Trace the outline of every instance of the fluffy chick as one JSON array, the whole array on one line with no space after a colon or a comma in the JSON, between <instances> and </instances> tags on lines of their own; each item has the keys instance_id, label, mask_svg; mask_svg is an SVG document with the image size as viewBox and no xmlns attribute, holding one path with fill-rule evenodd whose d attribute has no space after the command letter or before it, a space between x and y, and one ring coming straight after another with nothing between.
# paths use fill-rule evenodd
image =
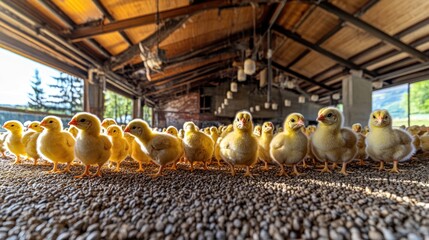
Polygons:
<instances>
[{"instance_id":1,"label":"fluffy chick","mask_svg":"<svg viewBox=\"0 0 429 240\"><path fill-rule=\"evenodd\" d=\"M149 156L155 164L159 165L159 171L153 176L161 176L162 172L166 165L171 164L175 162L180 158L181 150L180 141L175 137L168 134L164 133L155 132L150 129L148 125L145 121L139 119L135 119L128 124L124 132L129 132L136 137L146 150Z\"/></svg>"},{"instance_id":2,"label":"fluffy chick","mask_svg":"<svg viewBox=\"0 0 429 240\"><path fill-rule=\"evenodd\" d=\"M270 122L264 122L261 128L261 134L259 138L258 139L258 158L264 163L264 167L261 169L266 171L269 170L268 163L272 163L272 159L270 156L270 145L272 138L273 140L274 125Z\"/></svg>"},{"instance_id":3,"label":"fluffy chick","mask_svg":"<svg viewBox=\"0 0 429 240\"><path fill-rule=\"evenodd\" d=\"M70 167L71 162L75 159L74 146L75 148L75 140L71 133L63 130L62 122L58 117L52 116L47 116L41 121L40 126L44 128L44 131L41 132L37 140L37 151L41 156L54 164L53 169L48 172L53 173L68 172ZM59 171L58 167L58 163L66 163L67 165L64 171Z\"/></svg>"},{"instance_id":4,"label":"fluffy chick","mask_svg":"<svg viewBox=\"0 0 429 240\"><path fill-rule=\"evenodd\" d=\"M0 151L2 155L3 159L4 158L8 157L5 155L6 150L7 150L5 146L5 142L7 135L7 133L0 133Z\"/></svg>"},{"instance_id":5,"label":"fluffy chick","mask_svg":"<svg viewBox=\"0 0 429 240\"><path fill-rule=\"evenodd\" d=\"M68 132L70 132L74 138L76 138L78 134L78 130L75 126L71 126L68 128Z\"/></svg>"},{"instance_id":6,"label":"fluffy chick","mask_svg":"<svg viewBox=\"0 0 429 240\"><path fill-rule=\"evenodd\" d=\"M139 168L135 171L140 172L144 172L143 164L149 164L151 161L150 157L148 156L146 152L147 152L146 149L141 146L138 141L133 135L128 132L124 133L125 138L129 141L131 140L130 144L131 154L131 158L139 164Z\"/></svg>"},{"instance_id":7,"label":"fluffy chick","mask_svg":"<svg viewBox=\"0 0 429 240\"><path fill-rule=\"evenodd\" d=\"M384 170L384 162L393 162L394 165L390 172L398 173L399 171L397 166L398 162L407 160L414 154L415 150L414 146L412 143L412 135L401 129L392 129L392 118L387 110L381 109L383 110L376 110L371 113L368 124L370 128L370 130L366 138L366 150L369 156L373 159L380 162L379 170Z\"/></svg>"},{"instance_id":8,"label":"fluffy chick","mask_svg":"<svg viewBox=\"0 0 429 240\"><path fill-rule=\"evenodd\" d=\"M330 172L328 165L328 161L337 164L343 163L342 164L341 174L347 175L346 168L348 162L352 161L357 153L357 137L351 129L346 128L342 128L343 122L343 117L341 113L338 109L331 107L323 108L319 111L317 120L319 123L316 130L312 136L311 141L311 147L314 154L317 159L325 163L325 166L321 172Z\"/></svg>"},{"instance_id":9,"label":"fluffy chick","mask_svg":"<svg viewBox=\"0 0 429 240\"><path fill-rule=\"evenodd\" d=\"M105 118L101 123L101 127L102 127L104 132L106 132L108 127L112 125L117 125L116 121L112 118Z\"/></svg>"},{"instance_id":10,"label":"fluffy chick","mask_svg":"<svg viewBox=\"0 0 429 240\"><path fill-rule=\"evenodd\" d=\"M294 174L298 175L301 174L297 171L296 166L299 162L303 161L306 156L308 152L308 138L301 129L304 127L304 123L305 121L304 116L298 113L289 114L285 120L284 125L283 132L279 133L275 136L271 142L270 147L270 154L273 160L279 165L281 169L278 175L287 175L284 169L284 165L292 165Z\"/></svg>"},{"instance_id":11,"label":"fluffy chick","mask_svg":"<svg viewBox=\"0 0 429 240\"><path fill-rule=\"evenodd\" d=\"M170 126L166 129L166 133L167 133L178 138L181 144L180 144L182 152L180 155L182 155L181 156L178 161L184 158L185 150L184 152L183 139L178 137L178 130L174 126ZM172 169L177 170L177 162L174 162L173 165Z\"/></svg>"},{"instance_id":12,"label":"fluffy chick","mask_svg":"<svg viewBox=\"0 0 429 240\"><path fill-rule=\"evenodd\" d=\"M421 130L420 126L416 125L414 125L407 128L407 132L413 137L413 144L416 151L416 152L420 150L420 148L421 142L419 133L420 135Z\"/></svg>"},{"instance_id":13,"label":"fluffy chick","mask_svg":"<svg viewBox=\"0 0 429 240\"><path fill-rule=\"evenodd\" d=\"M195 124L192 122L185 122L183 128L185 131L185 136L183 140L184 149L185 151L185 155L186 159L190 162L191 166L191 171L195 170L193 166L195 162L204 162L204 169L207 170L207 164L211 162L211 159L213 155L214 149L214 143L210 136L197 130Z\"/></svg>"},{"instance_id":14,"label":"fluffy chick","mask_svg":"<svg viewBox=\"0 0 429 240\"><path fill-rule=\"evenodd\" d=\"M180 129L178 135L179 138L183 139L184 137L185 131L182 129Z\"/></svg>"},{"instance_id":15,"label":"fluffy chick","mask_svg":"<svg viewBox=\"0 0 429 240\"><path fill-rule=\"evenodd\" d=\"M256 162L258 154L258 142L256 138L253 134L253 126L252 117L250 113L246 111L241 111L236 114L233 124L233 131L225 136L220 143L220 154L222 158L230 167L232 175L235 175L235 166L246 166L246 172L245 176L251 176L250 167Z\"/></svg>"},{"instance_id":16,"label":"fluffy chick","mask_svg":"<svg viewBox=\"0 0 429 240\"><path fill-rule=\"evenodd\" d=\"M77 158L85 165L85 171L80 175L74 177L77 178L82 178L86 176L90 176L89 169L91 165L98 165L97 171L95 175L101 177L101 169L104 164L108 161L111 155L111 150L112 144L109 139L106 135L101 134L101 125L100 121L97 116L85 112L77 113L72 119L69 124L77 127L80 131L76 139L75 153Z\"/></svg>"},{"instance_id":17,"label":"fluffy chick","mask_svg":"<svg viewBox=\"0 0 429 240\"><path fill-rule=\"evenodd\" d=\"M28 130L24 134L22 138L22 143L24 144L26 153L27 153L28 157L32 158L34 162L34 165L37 165L38 159L39 161L40 156L37 151L37 140L40 134L43 130L44 129L40 126L40 122L36 121L32 121L28 126Z\"/></svg>"},{"instance_id":18,"label":"fluffy chick","mask_svg":"<svg viewBox=\"0 0 429 240\"><path fill-rule=\"evenodd\" d=\"M362 135L362 128L361 124L357 123L352 125L352 129L356 134L358 139L357 142L358 154L354 157L359 160L359 165L363 166L365 164L364 160L367 159L368 156L366 152L366 145L365 140L366 142L366 137L363 133Z\"/></svg>"},{"instance_id":19,"label":"fluffy chick","mask_svg":"<svg viewBox=\"0 0 429 240\"><path fill-rule=\"evenodd\" d=\"M259 138L261 135L262 131L262 127L260 125L256 125L254 128L253 133L255 137Z\"/></svg>"},{"instance_id":20,"label":"fluffy chick","mask_svg":"<svg viewBox=\"0 0 429 240\"><path fill-rule=\"evenodd\" d=\"M423 152L429 152L429 127L426 132L421 136L420 135L421 144L421 148Z\"/></svg>"},{"instance_id":21,"label":"fluffy chick","mask_svg":"<svg viewBox=\"0 0 429 240\"><path fill-rule=\"evenodd\" d=\"M4 123L3 128L7 130L9 132L5 140L7 150L16 156L16 160L15 160L14 164L20 164L21 160L20 156L26 156L25 146L22 142L23 130L24 128L21 122L13 120Z\"/></svg>"},{"instance_id":22,"label":"fluffy chick","mask_svg":"<svg viewBox=\"0 0 429 240\"><path fill-rule=\"evenodd\" d=\"M119 172L120 170L120 165L123 160L128 156L129 150L129 145L127 141L124 137L123 131L122 130L120 126L114 125L112 125L107 128L107 134L109 137L112 144L111 153L111 157L110 155L109 161L116 164L115 172Z\"/></svg>"}]
</instances>

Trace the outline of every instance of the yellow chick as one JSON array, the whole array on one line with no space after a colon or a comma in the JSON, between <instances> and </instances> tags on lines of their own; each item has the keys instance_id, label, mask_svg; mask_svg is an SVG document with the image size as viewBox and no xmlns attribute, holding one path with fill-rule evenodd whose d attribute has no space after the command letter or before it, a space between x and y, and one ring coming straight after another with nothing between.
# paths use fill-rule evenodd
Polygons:
<instances>
[{"instance_id":1,"label":"yellow chick","mask_svg":"<svg viewBox=\"0 0 429 240\"><path fill-rule=\"evenodd\" d=\"M252 134L253 126L252 117L250 113L246 111L241 111L236 114L233 124L233 131L225 136L220 143L220 154L222 158L230 167L232 175L235 175L235 166L246 166L246 171L245 176L252 176L250 171L250 167L256 162L258 154L258 143L257 138Z\"/></svg>"},{"instance_id":2,"label":"yellow chick","mask_svg":"<svg viewBox=\"0 0 429 240\"><path fill-rule=\"evenodd\" d=\"M264 163L264 167L261 169L266 171L269 170L268 163L269 163L273 162L270 156L270 145L272 138L273 140L274 125L270 122L264 122L261 128L261 134L259 138L258 139L258 158Z\"/></svg>"},{"instance_id":3,"label":"yellow chick","mask_svg":"<svg viewBox=\"0 0 429 240\"><path fill-rule=\"evenodd\" d=\"M180 143L181 149L182 151L181 156L178 161L179 161L183 158L185 153L184 150L183 141L178 135L178 130L174 126L170 126L166 129L166 133L167 133L178 138L181 144ZM173 165L172 169L177 170L177 162L174 162Z\"/></svg>"},{"instance_id":4,"label":"yellow chick","mask_svg":"<svg viewBox=\"0 0 429 240\"><path fill-rule=\"evenodd\" d=\"M22 142L25 146L25 150L28 156L33 159L34 163L34 165L37 165L38 159L39 161L40 156L37 151L37 140L40 134L43 130L44 129L40 126L40 122L36 121L32 121L28 126L28 130L24 134L22 138Z\"/></svg>"},{"instance_id":5,"label":"yellow chick","mask_svg":"<svg viewBox=\"0 0 429 240\"><path fill-rule=\"evenodd\" d=\"M2 155L3 158L7 158L7 156L5 154L6 150L7 150L5 146L5 142L7 135L6 133L0 133L0 151Z\"/></svg>"},{"instance_id":6,"label":"yellow chick","mask_svg":"<svg viewBox=\"0 0 429 240\"><path fill-rule=\"evenodd\" d=\"M117 125L116 121L114 119L110 118L106 118L101 122L101 126L105 132L106 130L107 132L107 128L112 125Z\"/></svg>"},{"instance_id":7,"label":"yellow chick","mask_svg":"<svg viewBox=\"0 0 429 240\"><path fill-rule=\"evenodd\" d=\"M78 130L75 126L71 126L68 128L68 132L70 132L74 138L76 138L78 134Z\"/></svg>"},{"instance_id":8,"label":"yellow chick","mask_svg":"<svg viewBox=\"0 0 429 240\"><path fill-rule=\"evenodd\" d=\"M421 142L419 133L420 135L421 130L420 126L416 125L412 125L414 126L411 126L407 129L406 129L409 134L413 137L413 144L416 152L418 152L420 149Z\"/></svg>"},{"instance_id":9,"label":"yellow chick","mask_svg":"<svg viewBox=\"0 0 429 240\"><path fill-rule=\"evenodd\" d=\"M429 152L429 129L427 129L427 131L421 136L420 137L421 143L421 147L422 151L426 153L427 152Z\"/></svg>"},{"instance_id":10,"label":"yellow chick","mask_svg":"<svg viewBox=\"0 0 429 240\"><path fill-rule=\"evenodd\" d=\"M146 150L149 156L155 164L159 165L159 170L153 177L161 176L162 172L166 165L171 164L175 162L180 158L181 150L180 141L175 137L165 133L153 132L145 121L139 119L135 119L128 124L124 132L129 132L136 137Z\"/></svg>"},{"instance_id":11,"label":"yellow chick","mask_svg":"<svg viewBox=\"0 0 429 240\"><path fill-rule=\"evenodd\" d=\"M362 132L362 133L365 137L369 132L369 127L367 126L365 126Z\"/></svg>"},{"instance_id":12,"label":"yellow chick","mask_svg":"<svg viewBox=\"0 0 429 240\"><path fill-rule=\"evenodd\" d=\"M97 116L89 113L84 112L82 113L77 113L68 124L75 126L79 129L79 133L76 139L75 150L76 157L85 165L85 171L80 175L74 177L77 178L82 178L86 176L90 176L89 169L91 165L98 165L97 171L95 175L101 177L101 169L104 164L108 161L111 155L111 150L112 144L109 139L106 135L101 134L101 125L100 121Z\"/></svg>"},{"instance_id":13,"label":"yellow chick","mask_svg":"<svg viewBox=\"0 0 429 240\"><path fill-rule=\"evenodd\" d=\"M116 167L114 171L119 172L120 170L120 165L123 160L128 156L129 152L129 146L127 141L124 136L123 132L120 126L114 125L112 125L107 128L107 134L109 137L112 144L111 153L111 157L110 155L109 161L116 164Z\"/></svg>"},{"instance_id":14,"label":"yellow chick","mask_svg":"<svg viewBox=\"0 0 429 240\"><path fill-rule=\"evenodd\" d=\"M214 143L214 149L213 156L212 158L216 160L219 168L221 165L220 148L218 142L219 137L220 139L219 132L218 128L217 128L213 126L213 127L210 128L210 136L212 139Z\"/></svg>"},{"instance_id":15,"label":"yellow chick","mask_svg":"<svg viewBox=\"0 0 429 240\"><path fill-rule=\"evenodd\" d=\"M256 125L254 128L253 133L255 137L259 138L261 135L262 131L262 127L260 125Z\"/></svg>"},{"instance_id":16,"label":"yellow chick","mask_svg":"<svg viewBox=\"0 0 429 240\"><path fill-rule=\"evenodd\" d=\"M352 130L356 133L358 140L357 142L358 152L355 158L359 160L359 165L363 166L364 164L365 166L364 160L368 158L366 151L366 145L365 140L366 142L366 137L363 133L362 135L362 128L361 124L357 123L352 125Z\"/></svg>"},{"instance_id":17,"label":"yellow chick","mask_svg":"<svg viewBox=\"0 0 429 240\"><path fill-rule=\"evenodd\" d=\"M218 138L219 138L219 133L217 128L213 126L211 127L210 128L210 134L209 134L212 139L214 143L216 143Z\"/></svg>"},{"instance_id":18,"label":"yellow chick","mask_svg":"<svg viewBox=\"0 0 429 240\"><path fill-rule=\"evenodd\" d=\"M387 110L376 110L370 114L369 123L370 131L366 138L366 143L367 145L366 150L369 156L373 159L380 162L379 170L384 170L384 162L393 162L394 165L390 172L398 173L399 172L397 164L399 162L407 160L411 158L415 151L414 145L412 143L412 135L401 129L392 129L392 118Z\"/></svg>"},{"instance_id":19,"label":"yellow chick","mask_svg":"<svg viewBox=\"0 0 429 240\"><path fill-rule=\"evenodd\" d=\"M207 164L211 162L214 150L214 143L210 136L197 130L195 124L192 122L185 122L183 128L185 131L185 136L183 140L184 149L185 151L185 155L186 159L190 162L191 167L191 171L195 170L193 166L195 162L204 162L204 169L207 170Z\"/></svg>"},{"instance_id":20,"label":"yellow chick","mask_svg":"<svg viewBox=\"0 0 429 240\"><path fill-rule=\"evenodd\" d=\"M23 128L24 128L21 122L13 120L4 123L3 128L7 130L9 132L5 140L7 150L16 156L16 158L14 164L20 164L21 160L20 156L26 156L25 146L22 142Z\"/></svg>"},{"instance_id":21,"label":"yellow chick","mask_svg":"<svg viewBox=\"0 0 429 240\"><path fill-rule=\"evenodd\" d=\"M314 125L310 125L306 127L305 129L305 133L309 138L316 130L316 126Z\"/></svg>"},{"instance_id":22,"label":"yellow chick","mask_svg":"<svg viewBox=\"0 0 429 240\"><path fill-rule=\"evenodd\" d=\"M342 163L341 174L347 175L346 167L348 162L353 160L357 153L357 137L351 129L346 128L342 128L343 122L343 117L341 113L338 109L331 107L323 108L319 111L317 120L319 123L316 130L312 136L311 141L311 147L314 154L317 159L325 163L325 166L321 172L330 172L328 166L328 162L339 164Z\"/></svg>"},{"instance_id":23,"label":"yellow chick","mask_svg":"<svg viewBox=\"0 0 429 240\"><path fill-rule=\"evenodd\" d=\"M307 154L309 146L308 142L308 138L302 130L301 130L304 126L305 121L304 116L298 113L292 113L287 116L284 123L283 132L278 133L273 139L270 144L270 154L272 158L280 167L280 173L279 171L278 176L287 175L284 169L284 165L293 165L293 172L296 176L300 174L297 170L296 165L302 161L303 161Z\"/></svg>"},{"instance_id":24,"label":"yellow chick","mask_svg":"<svg viewBox=\"0 0 429 240\"><path fill-rule=\"evenodd\" d=\"M232 124L229 124L229 125L225 127L225 128L221 134L221 136L219 137L223 138L234 130L234 128Z\"/></svg>"},{"instance_id":25,"label":"yellow chick","mask_svg":"<svg viewBox=\"0 0 429 240\"><path fill-rule=\"evenodd\" d=\"M144 172L143 164L147 164L151 163L151 159L150 158L147 154L146 152L147 152L139 143L137 139L131 134L129 132L125 132L124 135L125 135L127 139L131 137L132 137L131 148L131 158L139 164L139 168L135 171L140 172Z\"/></svg>"},{"instance_id":26,"label":"yellow chick","mask_svg":"<svg viewBox=\"0 0 429 240\"><path fill-rule=\"evenodd\" d=\"M211 128L207 127L203 129L205 130L203 131L206 135L210 136L210 129ZM186 130L185 129L185 131L186 131Z\"/></svg>"},{"instance_id":27,"label":"yellow chick","mask_svg":"<svg viewBox=\"0 0 429 240\"><path fill-rule=\"evenodd\" d=\"M41 156L54 164L53 169L48 173L54 173L69 172L71 163L75 158L74 148L75 146L75 140L71 133L63 130L62 122L58 117L52 116L47 116L41 121L40 126L44 128L44 131L41 132L37 140L37 151ZM58 170L58 163L65 163L67 164L66 168L62 171Z\"/></svg>"},{"instance_id":28,"label":"yellow chick","mask_svg":"<svg viewBox=\"0 0 429 240\"><path fill-rule=\"evenodd\" d=\"M134 136L129 133L127 133L123 132L124 136L124 138L125 138L127 142L129 147L128 152L128 156L131 157L132 157L133 147L132 147L134 139L135 139ZM122 129L122 132L124 129L126 128Z\"/></svg>"},{"instance_id":29,"label":"yellow chick","mask_svg":"<svg viewBox=\"0 0 429 240\"><path fill-rule=\"evenodd\" d=\"M178 134L179 138L183 139L184 138L184 134L186 132L182 129L180 129Z\"/></svg>"}]
</instances>

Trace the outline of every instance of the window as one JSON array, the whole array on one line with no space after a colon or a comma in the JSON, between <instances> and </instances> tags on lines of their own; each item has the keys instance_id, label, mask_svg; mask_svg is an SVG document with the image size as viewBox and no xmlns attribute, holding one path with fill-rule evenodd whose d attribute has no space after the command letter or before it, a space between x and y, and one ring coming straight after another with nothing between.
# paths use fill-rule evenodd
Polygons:
<instances>
[{"instance_id":1,"label":"window","mask_svg":"<svg viewBox=\"0 0 429 240\"><path fill-rule=\"evenodd\" d=\"M143 108L143 120L147 122L150 125L152 125L153 112L153 108L149 107L146 105L144 105Z\"/></svg>"},{"instance_id":2,"label":"window","mask_svg":"<svg viewBox=\"0 0 429 240\"><path fill-rule=\"evenodd\" d=\"M427 81L423 81L410 84L410 125L420 125L418 126L424 125L429 126L429 80L425 80Z\"/></svg>"},{"instance_id":3,"label":"window","mask_svg":"<svg viewBox=\"0 0 429 240\"><path fill-rule=\"evenodd\" d=\"M399 127L403 125L408 127L408 99L407 95L408 91L408 84L404 84L397 86L393 87L375 91L373 93L372 110L380 109L384 109L388 110L393 120L393 126Z\"/></svg>"},{"instance_id":4,"label":"window","mask_svg":"<svg viewBox=\"0 0 429 240\"><path fill-rule=\"evenodd\" d=\"M123 124L124 125L131 121L132 117L132 100L126 97L116 93L112 91L106 91L105 98L105 105L104 118L113 118L119 125Z\"/></svg>"},{"instance_id":5,"label":"window","mask_svg":"<svg viewBox=\"0 0 429 240\"><path fill-rule=\"evenodd\" d=\"M211 96L207 96L201 95L200 100L200 113L209 113L211 110Z\"/></svg>"}]
</instances>

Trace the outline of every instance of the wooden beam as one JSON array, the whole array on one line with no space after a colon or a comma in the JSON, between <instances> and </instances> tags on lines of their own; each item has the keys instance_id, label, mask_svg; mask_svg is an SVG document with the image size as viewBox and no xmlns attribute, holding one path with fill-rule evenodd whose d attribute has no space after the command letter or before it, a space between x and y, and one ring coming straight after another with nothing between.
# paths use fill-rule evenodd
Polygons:
<instances>
[{"instance_id":1,"label":"wooden beam","mask_svg":"<svg viewBox=\"0 0 429 240\"><path fill-rule=\"evenodd\" d=\"M111 63L109 64L109 68L113 70L120 68L126 64L134 57L140 53L139 44L147 47L151 49L157 44L161 42L180 27L189 18L182 18L178 19L168 20L159 30L153 33L139 43L133 45L123 52L113 58Z\"/></svg>"},{"instance_id":2,"label":"wooden beam","mask_svg":"<svg viewBox=\"0 0 429 240\"><path fill-rule=\"evenodd\" d=\"M102 13L110 22L115 22L115 20L114 18L105 7L103 4L100 0L92 0L92 1L96 6ZM126 34L125 31L121 30L120 29L119 33L126 43L130 46L134 45L133 44L133 43Z\"/></svg>"},{"instance_id":3,"label":"wooden beam","mask_svg":"<svg viewBox=\"0 0 429 240\"><path fill-rule=\"evenodd\" d=\"M326 11L331 13L344 20L360 28L378 38L389 43L394 46L416 58L420 61L425 62L429 61L429 57L418 50L389 35L377 28L369 24L362 20L351 15L345 11L330 3L326 1L319 1L317 5Z\"/></svg>"},{"instance_id":4,"label":"wooden beam","mask_svg":"<svg viewBox=\"0 0 429 240\"><path fill-rule=\"evenodd\" d=\"M155 24L157 17L157 13L148 14L123 20L116 21L111 23L97 26L93 26L83 27L73 30L67 37L74 40L91 37L102 34L109 33L135 27L142 26L150 24ZM200 12L207 10L229 5L231 1L225 0L211 0L205 2L188 6L177 8L170 10L159 12L159 18L164 20L187 16Z\"/></svg>"},{"instance_id":5,"label":"wooden beam","mask_svg":"<svg viewBox=\"0 0 429 240\"><path fill-rule=\"evenodd\" d=\"M279 25L274 25L273 30L305 46L310 49L319 53L337 62L346 67L351 69L360 70L364 71L364 73L372 77L375 77L376 75L375 73L361 68L356 64L345 59L344 59L337 55L319 46L309 42L297 34L293 33Z\"/></svg>"}]
</instances>

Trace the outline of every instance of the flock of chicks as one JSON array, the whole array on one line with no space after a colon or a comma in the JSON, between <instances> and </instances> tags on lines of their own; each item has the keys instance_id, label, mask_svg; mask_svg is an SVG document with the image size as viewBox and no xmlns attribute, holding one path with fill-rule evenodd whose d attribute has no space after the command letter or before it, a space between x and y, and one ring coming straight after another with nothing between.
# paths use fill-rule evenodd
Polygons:
<instances>
[{"instance_id":1,"label":"flock of chicks","mask_svg":"<svg viewBox=\"0 0 429 240\"><path fill-rule=\"evenodd\" d=\"M237 167L246 167L245 176L251 176L251 170L258 160L265 163L263 170L269 170L268 163L276 163L280 168L279 175L286 175L285 166L292 166L292 174L299 175L297 165L302 164L306 167L306 159L318 160L324 164L322 172L329 172L341 164L341 173L347 175L346 165L357 158L362 165L367 157L380 163L379 170L384 170L384 162L394 163L391 172L398 172L398 162L409 160L417 150L429 151L429 133L416 126L408 128L409 134L406 130L392 128L392 119L387 110L375 110L369 117L369 128L362 129L361 124L354 124L352 130L343 127L343 116L338 109L330 107L320 109L318 116L318 126L309 125L306 129L304 116L296 112L288 115L284 122L283 129L274 134L274 126L270 121L254 128L251 113L244 111L237 112L233 123L228 126L212 127L200 130L193 122L186 122L180 131L171 126L161 132L152 129L145 121L138 119L133 120L125 127L118 126L113 119L104 119L102 123L95 115L86 112L76 114L69 123L70 128L64 130L60 119L54 116L47 116L40 122L31 122L26 132L19 121L8 121L2 127L9 132L0 136L0 149L4 158L6 149L16 157L15 164L22 163L22 157L32 158L35 165L40 158L53 162L53 168L50 173L68 172L72 164L83 164L85 168L84 172L75 178L90 176L100 176L103 165L108 161L110 167L115 167L114 171L120 171L121 162L130 157L139 163L138 173L143 171L143 164L155 163L160 168L154 176L160 176L167 165L171 165L174 170L178 162L189 162L191 171L193 171L195 162L202 162L205 170L214 159L220 167L222 161L228 165L233 176ZM90 165L97 165L99 170L94 174L89 173ZM58 163L65 163L66 167L60 171L58 167Z\"/></svg>"}]
</instances>

